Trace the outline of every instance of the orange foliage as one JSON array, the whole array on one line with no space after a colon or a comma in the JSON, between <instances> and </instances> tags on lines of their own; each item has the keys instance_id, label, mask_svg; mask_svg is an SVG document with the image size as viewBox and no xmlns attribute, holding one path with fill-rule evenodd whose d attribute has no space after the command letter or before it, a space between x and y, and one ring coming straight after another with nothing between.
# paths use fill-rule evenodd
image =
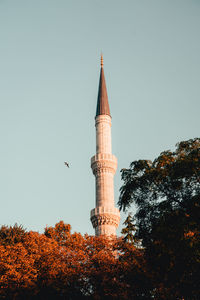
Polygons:
<instances>
[{"instance_id":1,"label":"orange foliage","mask_svg":"<svg viewBox=\"0 0 200 300\"><path fill-rule=\"evenodd\" d=\"M78 233L70 233L71 226L61 222L52 227L46 228L44 234L40 234L36 232L28 232L23 236L23 240L10 245L1 241L0 248L0 298L5 299L81 299L131 299L142 293L144 294L148 281L142 250L136 248L132 245L120 239L114 239L103 237L83 236Z\"/></svg>"}]
</instances>

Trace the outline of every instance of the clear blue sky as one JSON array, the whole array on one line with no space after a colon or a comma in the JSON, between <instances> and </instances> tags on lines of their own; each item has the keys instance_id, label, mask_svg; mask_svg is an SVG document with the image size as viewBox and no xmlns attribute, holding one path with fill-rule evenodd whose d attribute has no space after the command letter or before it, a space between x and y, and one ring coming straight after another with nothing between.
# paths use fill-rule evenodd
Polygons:
<instances>
[{"instance_id":1,"label":"clear blue sky","mask_svg":"<svg viewBox=\"0 0 200 300\"><path fill-rule=\"evenodd\" d=\"M90 210L95 206L95 180L90 167L90 159L95 153L95 134L94 119L96 107L101 51L104 55L105 74L113 124L112 128L113 152L118 158L118 169L115 179L115 197L117 202L121 184L120 169L128 167L131 161L138 159L154 159L162 150L173 149L178 141L185 140L199 136L200 122L200 0L195 0L150 0L122 0L67 0L0 0L0 183L0 199L1 203L0 224L12 225L16 222L29 230L43 231L45 225L52 226L61 219L72 225L72 230L84 233L94 234L89 218ZM71 164L68 170L64 165L65 159Z\"/></svg>"}]
</instances>

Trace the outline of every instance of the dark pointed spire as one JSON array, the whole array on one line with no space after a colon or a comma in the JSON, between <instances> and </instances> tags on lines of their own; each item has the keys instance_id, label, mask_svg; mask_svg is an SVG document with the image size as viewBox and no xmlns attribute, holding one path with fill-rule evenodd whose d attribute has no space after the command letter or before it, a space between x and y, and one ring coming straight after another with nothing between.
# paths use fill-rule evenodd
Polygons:
<instances>
[{"instance_id":1,"label":"dark pointed spire","mask_svg":"<svg viewBox=\"0 0 200 300\"><path fill-rule=\"evenodd\" d=\"M104 73L103 64L103 56L101 53L101 67L100 74L99 87L97 103L96 116L101 115L109 115L110 117L110 112L108 100L106 85Z\"/></svg>"}]
</instances>

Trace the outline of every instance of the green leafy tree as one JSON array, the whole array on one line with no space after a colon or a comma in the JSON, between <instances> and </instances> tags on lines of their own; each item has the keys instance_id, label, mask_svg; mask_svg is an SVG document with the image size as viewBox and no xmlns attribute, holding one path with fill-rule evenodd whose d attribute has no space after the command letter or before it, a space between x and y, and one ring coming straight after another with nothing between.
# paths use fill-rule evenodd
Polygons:
<instances>
[{"instance_id":1,"label":"green leafy tree","mask_svg":"<svg viewBox=\"0 0 200 300\"><path fill-rule=\"evenodd\" d=\"M136 233L136 237L142 240L143 245L150 270L153 275L153 285L154 297L158 299L199 299L200 289L200 284L199 280L200 276L200 139L196 138L178 143L175 152L167 151L163 152L152 162L148 160L141 160L132 162L129 169L122 170L122 178L124 183L121 189L119 204L120 209L126 210L134 203L137 210L135 216L136 224L137 228Z\"/></svg>"},{"instance_id":2,"label":"green leafy tree","mask_svg":"<svg viewBox=\"0 0 200 300\"><path fill-rule=\"evenodd\" d=\"M124 225L126 226L123 228L121 233L124 235L124 238L123 238L125 242L129 242L132 243L136 242L134 234L136 230L136 228L134 224L134 219L131 214L130 212L128 215L128 216L123 224Z\"/></svg>"}]
</instances>

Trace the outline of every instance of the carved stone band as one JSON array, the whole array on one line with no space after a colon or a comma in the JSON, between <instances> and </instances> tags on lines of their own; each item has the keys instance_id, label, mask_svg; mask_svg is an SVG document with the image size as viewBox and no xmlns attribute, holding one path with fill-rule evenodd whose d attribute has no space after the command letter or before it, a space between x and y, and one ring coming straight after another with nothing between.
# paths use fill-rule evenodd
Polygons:
<instances>
[{"instance_id":1,"label":"carved stone band","mask_svg":"<svg viewBox=\"0 0 200 300\"><path fill-rule=\"evenodd\" d=\"M91 160L91 167L94 175L99 174L97 173L109 172L113 174L115 174L117 167L117 161L115 156L113 155L109 155L103 154L105 155L95 155Z\"/></svg>"},{"instance_id":2,"label":"carved stone band","mask_svg":"<svg viewBox=\"0 0 200 300\"><path fill-rule=\"evenodd\" d=\"M118 227L120 219L119 215L108 214L104 213L106 214L96 215L92 216L91 219L92 224L94 228L95 228L100 225L112 225L116 227Z\"/></svg>"}]
</instances>

